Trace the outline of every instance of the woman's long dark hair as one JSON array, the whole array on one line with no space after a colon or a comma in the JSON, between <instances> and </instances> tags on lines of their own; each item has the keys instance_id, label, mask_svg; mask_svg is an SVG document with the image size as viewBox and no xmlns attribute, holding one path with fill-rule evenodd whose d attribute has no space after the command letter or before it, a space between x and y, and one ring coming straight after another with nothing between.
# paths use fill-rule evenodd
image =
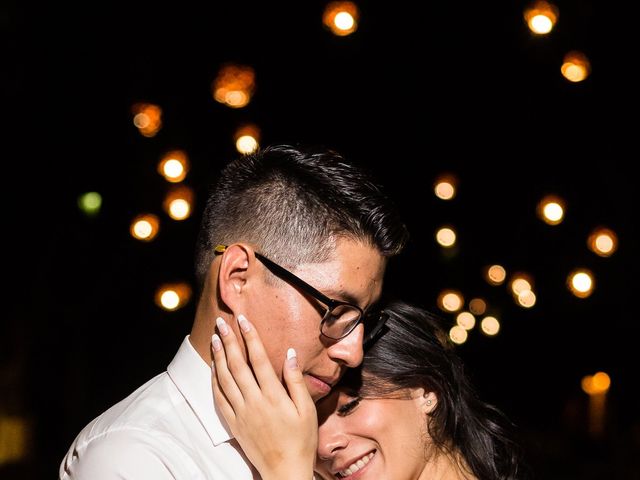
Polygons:
<instances>
[{"instance_id":1,"label":"woman's long dark hair","mask_svg":"<svg viewBox=\"0 0 640 480\"><path fill-rule=\"evenodd\" d=\"M343 379L343 385L357 390L357 395L364 398L396 396L401 388L422 388L437 395L437 404L428 417L428 430L434 444L440 451L454 454L463 459L466 466L480 480L507 480L527 478L521 458L519 445L513 440L513 425L498 409L480 400L465 373L461 361L440 325L440 319L420 308L396 301L384 307L385 324L379 335L366 346L362 369L351 370Z\"/></svg>"}]
</instances>

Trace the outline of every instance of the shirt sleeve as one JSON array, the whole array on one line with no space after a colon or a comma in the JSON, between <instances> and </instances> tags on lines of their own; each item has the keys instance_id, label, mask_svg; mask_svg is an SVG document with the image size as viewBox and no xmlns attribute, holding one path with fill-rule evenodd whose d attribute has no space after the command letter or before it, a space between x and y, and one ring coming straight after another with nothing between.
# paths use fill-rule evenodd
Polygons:
<instances>
[{"instance_id":1,"label":"shirt sleeve","mask_svg":"<svg viewBox=\"0 0 640 480\"><path fill-rule=\"evenodd\" d=\"M111 432L91 439L84 444L74 445L63 461L60 470L60 480L165 480L207 478L202 472L198 472L189 455L178 446L164 439L160 439L152 432L126 430Z\"/></svg>"}]
</instances>

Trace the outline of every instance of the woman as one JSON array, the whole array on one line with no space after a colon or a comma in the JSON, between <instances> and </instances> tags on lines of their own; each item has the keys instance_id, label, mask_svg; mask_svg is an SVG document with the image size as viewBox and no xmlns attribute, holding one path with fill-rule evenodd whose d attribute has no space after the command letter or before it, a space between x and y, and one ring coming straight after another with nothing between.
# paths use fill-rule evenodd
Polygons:
<instances>
[{"instance_id":1,"label":"woman","mask_svg":"<svg viewBox=\"0 0 640 480\"><path fill-rule=\"evenodd\" d=\"M463 370L463 366L435 317L426 311L402 302L394 302L384 307L382 328L366 347L361 368L349 370L331 394L318 402L318 439L315 475L323 479L382 480L471 479L520 479L524 477L517 446L509 436L510 424L499 411L479 399ZM309 417L309 399L304 393L304 382L292 355L284 369L285 382L291 395L286 397L275 375L265 377L257 332L243 330L257 382L241 371L248 365L239 361L237 343L227 338L224 347L213 351L219 382L214 380L214 394L237 439L264 479L310 478L315 423Z\"/></svg>"}]
</instances>

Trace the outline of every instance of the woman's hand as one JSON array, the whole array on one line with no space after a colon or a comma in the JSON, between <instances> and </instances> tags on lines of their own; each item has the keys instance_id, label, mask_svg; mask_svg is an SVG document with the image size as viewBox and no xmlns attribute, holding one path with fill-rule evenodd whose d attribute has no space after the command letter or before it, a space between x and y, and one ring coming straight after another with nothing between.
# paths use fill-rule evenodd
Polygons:
<instances>
[{"instance_id":1,"label":"woman's hand","mask_svg":"<svg viewBox=\"0 0 640 480\"><path fill-rule=\"evenodd\" d=\"M311 479L317 446L317 416L314 403L306 387L302 373L298 366L295 351L290 348L284 361L283 374L286 387L281 383L272 366L257 332L254 327L243 315L238 315L238 323L247 348L249 359L248 364L243 355L241 347L235 334L222 318L217 319L219 335L212 335L212 347L214 362L212 377L212 385L215 401L246 456L260 473L264 480Z\"/></svg>"}]
</instances>

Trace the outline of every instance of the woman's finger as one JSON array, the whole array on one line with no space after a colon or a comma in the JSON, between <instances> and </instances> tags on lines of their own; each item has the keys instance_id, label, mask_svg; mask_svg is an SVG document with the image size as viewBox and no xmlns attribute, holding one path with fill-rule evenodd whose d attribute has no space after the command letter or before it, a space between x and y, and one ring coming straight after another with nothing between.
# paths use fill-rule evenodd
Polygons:
<instances>
[{"instance_id":1,"label":"woman's finger","mask_svg":"<svg viewBox=\"0 0 640 480\"><path fill-rule=\"evenodd\" d=\"M258 332L245 316L240 314L237 319L249 356L249 361L256 379L263 394L272 395L270 394L286 395L281 382L275 372L261 340Z\"/></svg>"},{"instance_id":2,"label":"woman's finger","mask_svg":"<svg viewBox=\"0 0 640 480\"><path fill-rule=\"evenodd\" d=\"M298 412L301 417L311 417L315 422L315 428L317 428L317 414L314 402L308 390L301 371L298 364L296 351L289 347L283 370L283 375L288 391L290 397L295 405Z\"/></svg>"},{"instance_id":3,"label":"woman's finger","mask_svg":"<svg viewBox=\"0 0 640 480\"><path fill-rule=\"evenodd\" d=\"M216 333L212 337L211 347L214 360L212 367L212 381L215 396L217 391L222 398L219 405L229 404L231 408L235 411L244 405L244 398L233 376L228 368L225 350L222 344L220 337ZM216 403L218 399L216 396Z\"/></svg>"},{"instance_id":4,"label":"woman's finger","mask_svg":"<svg viewBox=\"0 0 640 480\"><path fill-rule=\"evenodd\" d=\"M236 335L227 323L219 316L216 321L218 331L223 344L224 356L226 360L222 370L218 375L222 389L226 393L227 384L237 386L244 399L259 396L259 388L251 368L246 360ZM216 369L219 365L216 361Z\"/></svg>"},{"instance_id":5,"label":"woman's finger","mask_svg":"<svg viewBox=\"0 0 640 480\"><path fill-rule=\"evenodd\" d=\"M222 413L222 414L232 429L236 421L236 414L228 398L222 390L216 374L215 363L213 360L211 366L212 371L211 378L213 397L214 395L214 404L217 410Z\"/></svg>"}]
</instances>

